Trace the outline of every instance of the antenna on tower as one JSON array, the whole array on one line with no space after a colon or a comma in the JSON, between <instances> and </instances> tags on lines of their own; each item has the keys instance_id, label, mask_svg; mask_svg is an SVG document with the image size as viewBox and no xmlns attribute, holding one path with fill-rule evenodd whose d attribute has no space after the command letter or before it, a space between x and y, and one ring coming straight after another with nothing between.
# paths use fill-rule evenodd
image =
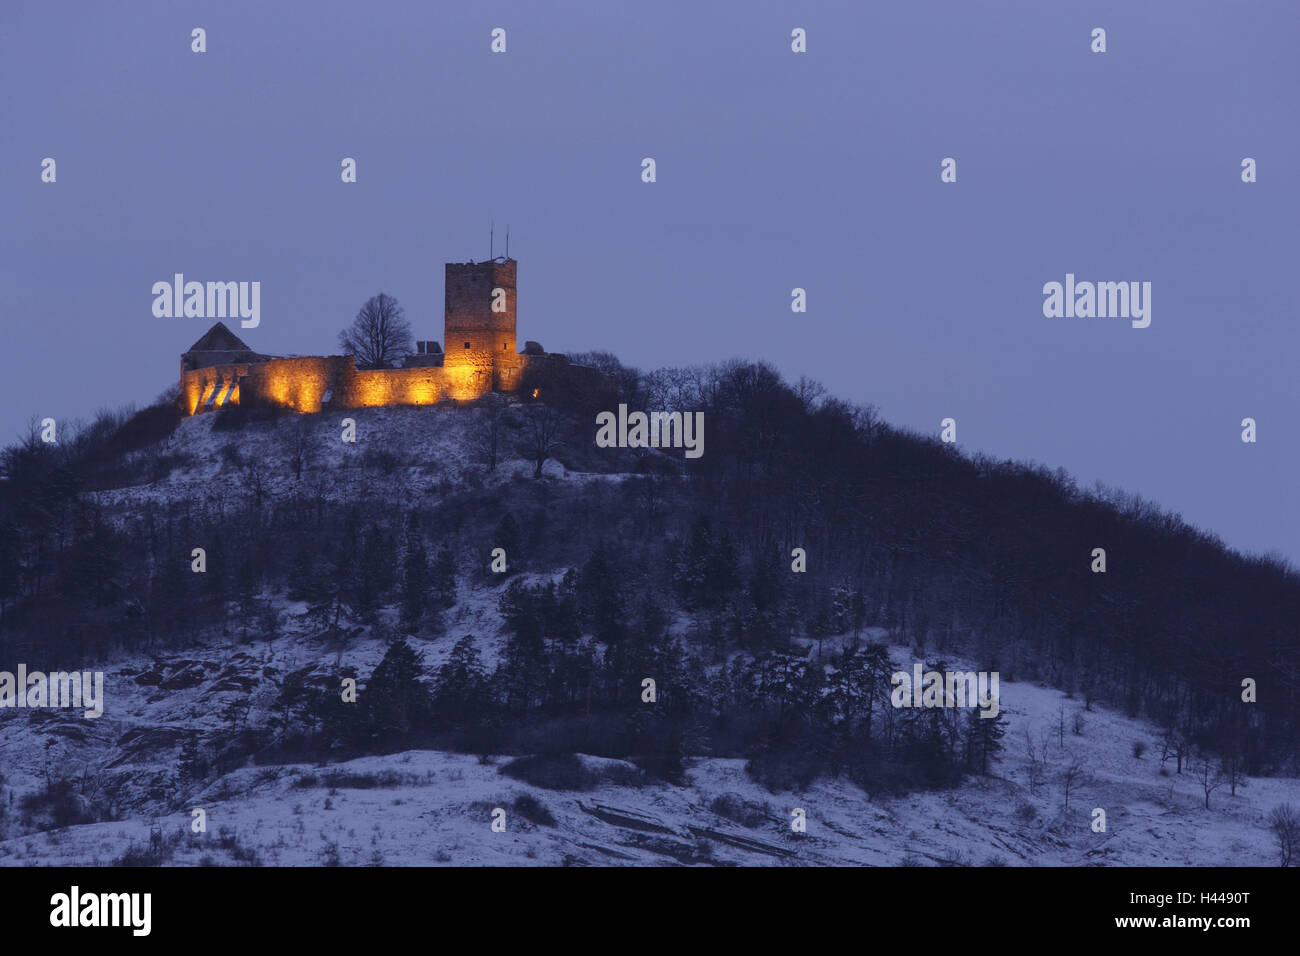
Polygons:
<instances>
[{"instance_id":1,"label":"antenna on tower","mask_svg":"<svg viewBox=\"0 0 1300 956\"><path fill-rule=\"evenodd\" d=\"M494 256L494 220L490 220L491 223L490 228L490 261Z\"/></svg>"},{"instance_id":2,"label":"antenna on tower","mask_svg":"<svg viewBox=\"0 0 1300 956\"><path fill-rule=\"evenodd\" d=\"M505 257L508 261L509 257L509 224L507 224L506 237L506 248Z\"/></svg>"}]
</instances>

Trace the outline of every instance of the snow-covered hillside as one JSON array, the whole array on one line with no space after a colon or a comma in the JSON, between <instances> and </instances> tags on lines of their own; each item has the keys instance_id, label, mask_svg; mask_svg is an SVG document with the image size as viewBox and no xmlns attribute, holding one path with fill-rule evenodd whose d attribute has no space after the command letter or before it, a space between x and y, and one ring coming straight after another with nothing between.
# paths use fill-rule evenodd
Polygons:
<instances>
[{"instance_id":1,"label":"snow-covered hillside","mask_svg":"<svg viewBox=\"0 0 1300 956\"><path fill-rule=\"evenodd\" d=\"M435 406L426 408L379 408L289 417L276 424L256 423L239 430L215 430L218 415L206 414L185 418L170 438L159 447L135 453L135 458L158 453L176 456L181 463L158 482L97 492L96 498L107 506L132 506L141 502L189 500L212 503L250 495L254 480L270 500L301 494L336 502L374 499L428 503L470 481L489 486L533 475L533 464L518 457L516 435L502 438L499 466L488 474L480 463L486 419L494 410L487 407L458 408ZM552 458L544 463L544 475L553 479L599 479L605 476L570 471ZM301 474L296 476L291 462L300 445L305 462ZM343 441L345 418L356 422L354 441Z\"/></svg>"},{"instance_id":2,"label":"snow-covered hillside","mask_svg":"<svg viewBox=\"0 0 1300 956\"><path fill-rule=\"evenodd\" d=\"M1300 801L1300 783L1283 779L1253 779L1234 796L1216 790L1206 811L1200 782L1190 773L1161 775L1156 728L1093 705L1076 735L1072 720L1084 703L1029 683L1002 682L1002 707L1010 719L1006 752L989 777L971 777L958 789L892 798L872 797L843 780L822 779L803 792L768 793L746 774L743 759L691 759L686 788L646 781L632 764L584 756L594 788L572 793L531 786L499 772L512 758L414 751L332 765L244 766L187 795L183 813L146 797L150 787L173 778L180 744L191 730L218 730L221 708L236 697L251 695L253 723L274 698L269 678L308 665L333 675L336 654L302 637L282 638L275 646L195 648L185 654L123 662L106 673L107 707L99 720L40 712L0 711L0 764L18 797L44 779L47 740L57 773L106 781L121 777L144 811L121 822L87 824L0 841L0 864L105 864L148 842L155 814L174 864L259 862L300 866L336 861L346 865L695 863L762 865L868 864L1149 865L1267 865L1274 855L1264 816L1276 803ZM1023 739L1026 728L1046 744L1047 781L1031 792ZM346 652L346 662L367 674L383 656L379 641L363 641ZM486 624L486 603L469 601L450 633ZM443 661L453 639L417 645L431 670ZM1085 770L1064 811L1062 775L1076 759ZM206 811L207 833L190 833L191 808ZM791 812L798 807L807 813L807 835L792 833ZM1060 748L1055 730L1062 705L1070 728ZM1107 832L1092 832L1092 810L1106 810ZM506 809L506 832L491 830L493 809ZM906 648L895 647L891 655L906 668L912 663ZM1142 758L1132 756L1135 740L1149 744Z\"/></svg>"},{"instance_id":3,"label":"snow-covered hillside","mask_svg":"<svg viewBox=\"0 0 1300 956\"><path fill-rule=\"evenodd\" d=\"M341 647L325 641L303 604L265 593L284 615L284 629L272 643L251 632L207 637L180 652L120 658L105 664L105 711L99 720L60 710L0 710L0 865L109 864L154 843L170 864L399 865L453 864L1034 865L1270 865L1276 856L1265 816L1279 803L1300 804L1300 780L1252 778L1233 795L1225 785L1206 800L1197 776L1161 764L1158 727L1036 684L1002 680L1001 708L1009 720L1004 752L986 776L970 776L956 789L892 797L867 793L843 779L822 778L802 792L768 792L746 773L744 760L700 757L688 760L684 787L649 779L631 763L582 755L589 785L579 790L549 790L501 772L515 757L415 751L324 765L240 765L176 796L175 776L181 746L195 731L208 740L233 731L228 705L247 700L246 726L267 726L282 677L306 669L316 687L337 687L340 668L350 667L365 680L384 656L385 640L368 628ZM509 453L487 477L477 457L487 409L429 408L356 411L358 443L340 441L342 415L309 416L232 432L214 431L215 415L186 419L161 451L183 463L153 484L97 492L110 514L127 514L143 503L190 500L217 508L225 498L248 496L252 480L269 499L309 493L333 501L378 500L397 507L433 503L452 491L531 479L533 465ZM490 669L504 646L498 587L465 579L439 639L410 641L431 677L459 637L474 634ZM74 802L112 791L123 819L49 829L41 810L23 810L24 799L58 778L70 780ZM570 483L620 481L625 475L579 471L551 459L544 470L548 480ZM1032 787L1026 735L1047 765L1044 779ZM903 671L912 668L912 650L896 645L890 655ZM1075 763L1082 768L1065 809L1064 774ZM291 466L292 443L308 449L300 478ZM206 833L190 832L195 807L206 814ZM791 831L792 811L806 813L806 834ZM1094 808L1105 810L1106 832L1093 832ZM827 655L848 639L843 635L820 642ZM394 455L381 467L365 458L378 450ZM505 831L492 829L495 808L505 809ZM977 669L951 653L950 667ZM391 630L397 611L389 607L382 616ZM878 629L862 635L868 640L888 640Z\"/></svg>"}]
</instances>

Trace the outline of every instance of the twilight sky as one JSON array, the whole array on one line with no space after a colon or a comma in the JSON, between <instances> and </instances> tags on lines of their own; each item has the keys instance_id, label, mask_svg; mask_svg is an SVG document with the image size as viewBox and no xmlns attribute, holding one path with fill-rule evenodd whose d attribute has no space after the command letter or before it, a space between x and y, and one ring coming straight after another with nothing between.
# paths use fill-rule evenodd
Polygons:
<instances>
[{"instance_id":1,"label":"twilight sky","mask_svg":"<svg viewBox=\"0 0 1300 956\"><path fill-rule=\"evenodd\" d=\"M1140 493L1245 551L1278 551L1300 564L1296 369L1300 188L1288 163L1300 156L1300 13L1294 0L1115 2L665 2L364 2L58 3L5 0L0 6L0 288L5 313L0 369L0 444L13 440L31 417L90 418L99 407L147 403L178 377L178 357L212 322L153 317L151 285L181 271L188 279L261 281L261 327L239 332L255 350L327 355L363 300L382 290L400 299L419 338L442 339L443 262L487 258L489 220L511 225L511 254L519 260L519 335L555 351L603 348L644 369L738 358L767 359L792 380L806 373L846 400L875 403L888 422L932 433L952 415L963 449L1037 461ZM1152 282L1152 325L1136 330L1124 319L1044 318L1042 286L1070 272L1080 280ZM358 183L339 182L342 157L357 159ZM1243 417L1258 420L1258 444L1240 442ZM957 159L958 182L940 183L940 160ZM793 287L807 288L808 313L790 312ZM507 53L489 52L492 28L507 29ZM1089 52L1092 28L1107 29L1107 53ZM792 28L807 29L808 53L790 52ZM1259 182L1241 183L1240 161L1257 159ZM190 30L207 29L207 53L191 53ZM656 158L658 182L641 183L641 159ZM42 158L57 160L57 183L40 182Z\"/></svg>"}]
</instances>

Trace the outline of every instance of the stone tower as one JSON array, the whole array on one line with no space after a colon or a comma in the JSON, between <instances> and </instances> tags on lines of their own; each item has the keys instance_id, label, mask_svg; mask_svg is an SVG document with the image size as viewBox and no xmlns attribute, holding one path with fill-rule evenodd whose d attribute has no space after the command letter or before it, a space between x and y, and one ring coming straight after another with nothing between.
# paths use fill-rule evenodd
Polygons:
<instances>
[{"instance_id":1,"label":"stone tower","mask_svg":"<svg viewBox=\"0 0 1300 956\"><path fill-rule=\"evenodd\" d=\"M446 263L445 268L445 315L444 366L454 378L466 377L463 385L484 392L489 390L506 391L516 389L522 364L516 346L516 261L507 257L480 263ZM499 303L500 311L493 311L494 302Z\"/></svg>"}]
</instances>

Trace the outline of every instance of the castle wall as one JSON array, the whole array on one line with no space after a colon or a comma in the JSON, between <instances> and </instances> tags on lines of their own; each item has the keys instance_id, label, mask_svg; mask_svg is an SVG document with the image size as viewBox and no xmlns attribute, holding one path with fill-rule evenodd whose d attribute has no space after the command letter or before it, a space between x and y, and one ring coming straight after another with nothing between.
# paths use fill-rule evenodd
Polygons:
<instances>
[{"instance_id":1,"label":"castle wall","mask_svg":"<svg viewBox=\"0 0 1300 956\"><path fill-rule=\"evenodd\" d=\"M278 359L249 366L247 375L241 386L241 404L251 405L268 404L288 407L300 412L320 412L326 392L337 392L341 383L347 381L349 374L355 374L351 356L328 356Z\"/></svg>"},{"instance_id":2,"label":"castle wall","mask_svg":"<svg viewBox=\"0 0 1300 956\"><path fill-rule=\"evenodd\" d=\"M276 359L260 363L214 366L181 372L182 404L188 415L208 411L226 403L248 405L275 405L310 414L326 408L359 408L392 405L428 405L443 401L468 401L494 390L493 369L466 366L447 368L434 366L386 370L356 370L352 356L332 356Z\"/></svg>"},{"instance_id":3,"label":"castle wall","mask_svg":"<svg viewBox=\"0 0 1300 956\"><path fill-rule=\"evenodd\" d=\"M446 401L470 401L492 391L512 392L537 388L543 401L550 397L539 392L563 391L591 397L613 394L610 377L588 367L571 365L564 356L547 354L532 356L513 354L511 366L494 370L471 366L410 368L386 370L356 370L351 356L284 358L260 363L214 366L181 372L182 403L186 412L192 415L228 404L281 406L305 413L319 412L324 408L358 408L397 405L428 405Z\"/></svg>"},{"instance_id":4,"label":"castle wall","mask_svg":"<svg viewBox=\"0 0 1300 956\"><path fill-rule=\"evenodd\" d=\"M538 390L541 400L549 400L557 390L596 399L614 394L614 385L610 377L592 368L570 364L563 355L514 355L515 363L504 375L499 368L496 377L510 379L496 388L491 370L469 367L421 367L387 370L356 370L350 356L290 358L243 365L213 366L181 373L182 402L188 415L211 410L223 404L275 405L306 413L329 408L359 408L392 405L427 405L445 401L470 401L492 391L512 392Z\"/></svg>"},{"instance_id":5,"label":"castle wall","mask_svg":"<svg viewBox=\"0 0 1300 956\"><path fill-rule=\"evenodd\" d=\"M226 404L239 404L242 398L240 383L242 377L247 375L251 366L247 364L209 366L192 370L181 370L181 401L186 412L190 415Z\"/></svg>"},{"instance_id":6,"label":"castle wall","mask_svg":"<svg viewBox=\"0 0 1300 956\"><path fill-rule=\"evenodd\" d=\"M390 405L427 405L449 400L478 397L468 393L441 367L382 370L357 370L346 376L335 393L333 405L340 407L357 408Z\"/></svg>"}]
</instances>

